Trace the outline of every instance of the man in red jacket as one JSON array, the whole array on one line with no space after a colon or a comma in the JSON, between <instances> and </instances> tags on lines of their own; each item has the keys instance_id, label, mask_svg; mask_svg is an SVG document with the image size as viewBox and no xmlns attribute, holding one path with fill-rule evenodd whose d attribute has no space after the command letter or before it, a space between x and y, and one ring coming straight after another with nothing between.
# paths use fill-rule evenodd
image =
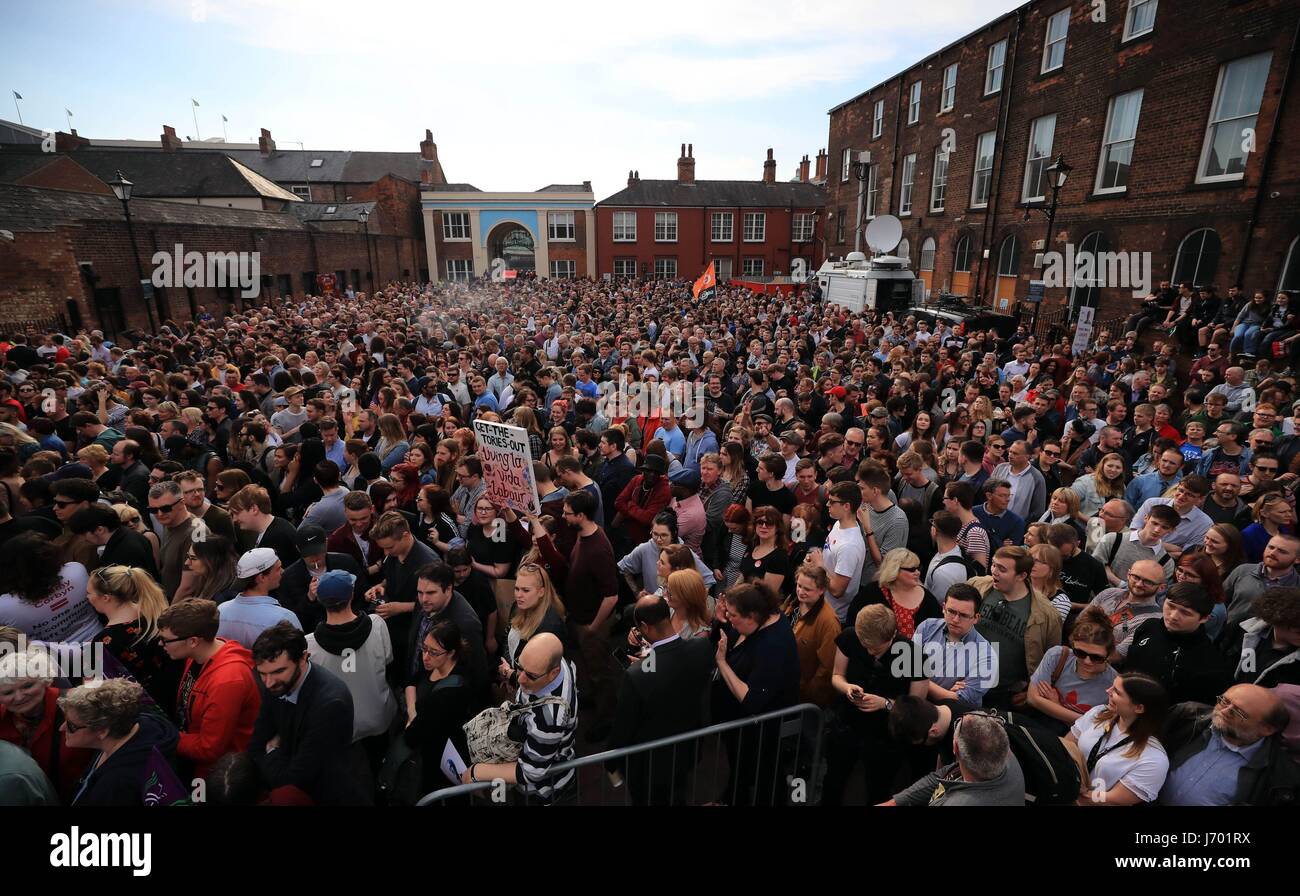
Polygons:
<instances>
[{"instance_id":1,"label":"man in red jacket","mask_svg":"<svg viewBox=\"0 0 1300 896\"><path fill-rule=\"evenodd\" d=\"M671 484L667 477L667 463L663 457L655 454L650 454L645 456L639 475L632 479L618 496L615 506L617 514L609 525L610 528L624 527L632 546L638 545L648 540L653 520L658 513L668 507L672 499Z\"/></svg>"},{"instance_id":2,"label":"man in red jacket","mask_svg":"<svg viewBox=\"0 0 1300 896\"><path fill-rule=\"evenodd\" d=\"M254 676L251 652L237 642L218 639L219 616L216 603L208 600L194 598L180 601L166 609L157 620L164 649L172 660L186 660L179 687L176 719L180 733L177 754L192 764L195 777L205 777L211 765L227 753L245 751L251 738L262 700Z\"/></svg>"}]
</instances>

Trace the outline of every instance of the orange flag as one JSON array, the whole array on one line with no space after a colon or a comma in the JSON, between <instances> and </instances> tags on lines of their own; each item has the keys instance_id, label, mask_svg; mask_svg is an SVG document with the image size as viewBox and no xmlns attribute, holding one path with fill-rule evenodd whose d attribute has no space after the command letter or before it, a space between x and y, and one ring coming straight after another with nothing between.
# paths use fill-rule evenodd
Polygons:
<instances>
[{"instance_id":1,"label":"orange flag","mask_svg":"<svg viewBox=\"0 0 1300 896\"><path fill-rule=\"evenodd\" d=\"M711 261L706 271L694 282L693 291L694 298L698 301L714 298L716 289L716 282L715 265Z\"/></svg>"}]
</instances>

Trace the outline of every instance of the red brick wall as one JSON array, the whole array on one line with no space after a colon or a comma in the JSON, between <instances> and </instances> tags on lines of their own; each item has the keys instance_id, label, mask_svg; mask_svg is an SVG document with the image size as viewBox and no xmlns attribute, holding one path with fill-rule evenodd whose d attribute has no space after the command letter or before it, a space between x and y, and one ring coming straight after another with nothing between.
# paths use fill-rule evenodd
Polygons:
<instances>
[{"instance_id":1,"label":"red brick wall","mask_svg":"<svg viewBox=\"0 0 1300 896\"><path fill-rule=\"evenodd\" d=\"M1292 86L1246 266L1239 267L1247 226L1259 185L1297 17L1295 2L1258 0L1229 4L1190 0L1175 7L1161 4L1153 33L1121 45L1125 5L1111 3L1108 23L1093 23L1091 5L1074 5L1063 69L1040 75L1046 19L1062 7L1058 2L1028 6L1017 38L1016 17L998 22L831 113L829 141L828 251L841 256L852 249L858 181L840 182L842 149L869 149L880 166L878 213L897 213L903 155L918 154L912 214L902 219L915 267L925 237L937 240L935 285L951 280L954 248L961 234L973 236L972 293L992 297L999 246L1008 234L1017 234L1020 247L1018 296L1023 296L1034 271L1032 242L1045 238L1046 220L1037 214L1024 223L1021 195L1031 121L1040 115L1057 114L1053 156L1060 154L1075 168L1062 192L1053 237L1055 249L1100 230L1111 251L1151 252L1155 281L1170 276L1180 241L1196 228L1214 227L1223 243L1215 282L1222 288L1240 279L1247 287L1275 288L1289 242L1300 232L1300 160L1285 148L1300 140L1300 115L1295 114L1297 90ZM1195 178L1221 63L1271 50L1271 67L1256 128L1258 150L1249 157L1244 182L1197 186ZM1127 195L1096 197L1093 193L1110 97L1140 87L1145 88ZM969 208L977 135L999 127L1000 100L1007 101L1006 124L994 157L994 196L987 210ZM948 127L956 132L956 147L950 158L945 212L933 214L928 210L934 152ZM983 97L987 47L1010 36L1003 94ZM943 69L954 61L959 65L955 110L938 115ZM1137 303L1128 289L1102 289L1101 309L1117 311ZM920 123L906 125L908 88L918 77L923 84ZM876 99L886 100L882 137L871 138L871 115ZM845 242L836 243L834 221L838 209L846 210ZM1048 289L1048 304L1064 302L1066 290Z\"/></svg>"},{"instance_id":2,"label":"red brick wall","mask_svg":"<svg viewBox=\"0 0 1300 896\"><path fill-rule=\"evenodd\" d=\"M106 184L66 155L52 156L50 163L15 182L24 186L72 191L112 196L112 189Z\"/></svg>"}]
</instances>

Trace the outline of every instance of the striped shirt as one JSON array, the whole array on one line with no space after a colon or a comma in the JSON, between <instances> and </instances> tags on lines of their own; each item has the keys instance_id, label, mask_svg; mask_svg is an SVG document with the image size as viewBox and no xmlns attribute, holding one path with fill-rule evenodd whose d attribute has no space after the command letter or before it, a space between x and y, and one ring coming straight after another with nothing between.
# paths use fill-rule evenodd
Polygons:
<instances>
[{"instance_id":1,"label":"striped shirt","mask_svg":"<svg viewBox=\"0 0 1300 896\"><path fill-rule=\"evenodd\" d=\"M561 675L539 694L532 694L520 687L516 696L516 703L539 703L549 697L559 697L562 702L543 702L532 711L519 717L524 729L524 737L516 768L516 785L523 794L550 803L572 785L576 777L576 770L568 769L558 776L552 775L551 766L575 759L575 743L578 720L578 702L575 671L570 662L561 659Z\"/></svg>"}]
</instances>

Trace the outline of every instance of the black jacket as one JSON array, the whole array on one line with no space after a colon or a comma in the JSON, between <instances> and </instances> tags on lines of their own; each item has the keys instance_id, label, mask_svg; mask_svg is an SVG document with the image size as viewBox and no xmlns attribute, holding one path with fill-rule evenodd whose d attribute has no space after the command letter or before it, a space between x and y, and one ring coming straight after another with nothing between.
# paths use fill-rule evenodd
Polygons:
<instances>
[{"instance_id":1,"label":"black jacket","mask_svg":"<svg viewBox=\"0 0 1300 896\"><path fill-rule=\"evenodd\" d=\"M281 605L295 613L302 624L304 631L313 631L325 618L325 611L315 600L308 597L312 578L305 561L299 559L284 569L276 596ZM364 596L370 585L366 571L360 568L355 559L348 554L328 552L326 556L326 570L340 569L355 576L353 609L363 616L368 612Z\"/></svg>"},{"instance_id":2,"label":"black jacket","mask_svg":"<svg viewBox=\"0 0 1300 896\"><path fill-rule=\"evenodd\" d=\"M700 637L684 641L679 638L654 650L652 659L634 661L624 673L612 732L608 746L612 749L633 745L702 728L705 720L705 700L711 675L714 668L715 645L707 638Z\"/></svg>"},{"instance_id":3,"label":"black jacket","mask_svg":"<svg viewBox=\"0 0 1300 896\"><path fill-rule=\"evenodd\" d=\"M101 556L102 565L106 566L119 564L142 569L149 573L156 580L160 578L155 561L151 544L143 535L128 528L123 523L110 537Z\"/></svg>"},{"instance_id":4,"label":"black jacket","mask_svg":"<svg viewBox=\"0 0 1300 896\"><path fill-rule=\"evenodd\" d=\"M1287 805L1294 806L1300 798L1300 766L1290 756L1278 735L1274 735L1238 773L1237 790L1232 804L1254 806ZM1181 703L1172 707L1165 721L1160 740L1169 757L1171 776L1186 761L1199 753L1208 744L1213 710L1211 706L1194 703Z\"/></svg>"},{"instance_id":5,"label":"black jacket","mask_svg":"<svg viewBox=\"0 0 1300 896\"><path fill-rule=\"evenodd\" d=\"M1142 623L1134 633L1124 665L1125 671L1146 673L1160 681L1169 692L1171 703L1191 702L1211 704L1231 685L1231 672L1223 655L1213 644L1202 626L1191 634L1175 634L1168 631L1161 616L1155 616Z\"/></svg>"},{"instance_id":6,"label":"black jacket","mask_svg":"<svg viewBox=\"0 0 1300 896\"><path fill-rule=\"evenodd\" d=\"M147 507L147 499L150 486L149 478L150 470L148 466L137 460L132 466L122 469L118 481L118 487L127 494L135 508L143 512Z\"/></svg>"},{"instance_id":7,"label":"black jacket","mask_svg":"<svg viewBox=\"0 0 1300 896\"><path fill-rule=\"evenodd\" d=\"M74 806L143 806L151 762L166 764L174 757L179 735L174 725L159 713L142 713L139 718L139 731L95 770L89 770L83 780L83 785L74 801Z\"/></svg>"},{"instance_id":8,"label":"black jacket","mask_svg":"<svg viewBox=\"0 0 1300 896\"><path fill-rule=\"evenodd\" d=\"M319 805L370 805L373 799L358 783L352 760L353 700L345 683L323 667L309 665L295 704L262 691L261 707L247 752L259 770L263 783L271 789L292 785L301 789ZM268 753L265 746L277 735L280 740L276 749Z\"/></svg>"}]
</instances>

